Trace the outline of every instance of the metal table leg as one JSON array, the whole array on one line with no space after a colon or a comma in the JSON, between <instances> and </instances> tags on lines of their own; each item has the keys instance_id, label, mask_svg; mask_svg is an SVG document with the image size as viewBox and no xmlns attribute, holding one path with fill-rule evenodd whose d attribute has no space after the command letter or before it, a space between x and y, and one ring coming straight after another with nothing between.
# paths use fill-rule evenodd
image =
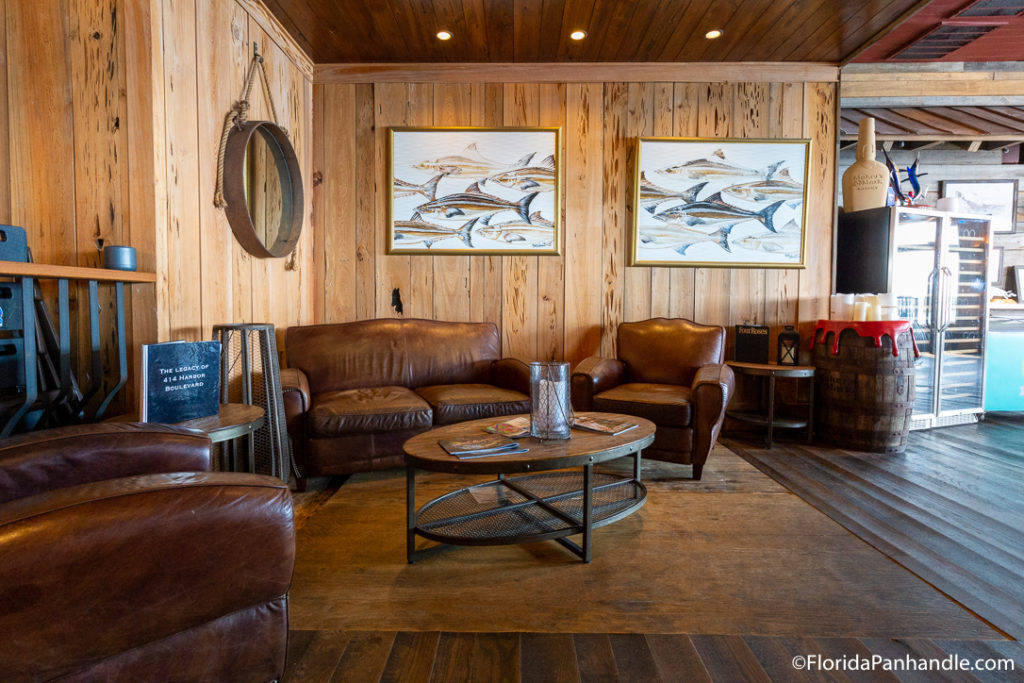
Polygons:
<instances>
[{"instance_id":1,"label":"metal table leg","mask_svg":"<svg viewBox=\"0 0 1024 683\"><path fill-rule=\"evenodd\" d=\"M592 556L593 512L593 464L588 464L584 466L584 496L583 519L583 554L582 558L585 563L590 563Z\"/></svg>"},{"instance_id":2,"label":"metal table leg","mask_svg":"<svg viewBox=\"0 0 1024 683\"><path fill-rule=\"evenodd\" d=\"M407 526L407 563L412 564L416 562L415 541L416 513L415 506L415 467L411 465L407 465L406 470Z\"/></svg>"},{"instance_id":3,"label":"metal table leg","mask_svg":"<svg viewBox=\"0 0 1024 683\"><path fill-rule=\"evenodd\" d=\"M767 420L767 429L766 444L769 449L772 447L773 437L774 417L775 397L775 373L770 373L768 377L768 397Z\"/></svg>"},{"instance_id":4,"label":"metal table leg","mask_svg":"<svg viewBox=\"0 0 1024 683\"><path fill-rule=\"evenodd\" d=\"M808 413L807 438L807 443L812 443L813 439L814 421L814 399L815 379L813 375L810 378Z\"/></svg>"}]
</instances>

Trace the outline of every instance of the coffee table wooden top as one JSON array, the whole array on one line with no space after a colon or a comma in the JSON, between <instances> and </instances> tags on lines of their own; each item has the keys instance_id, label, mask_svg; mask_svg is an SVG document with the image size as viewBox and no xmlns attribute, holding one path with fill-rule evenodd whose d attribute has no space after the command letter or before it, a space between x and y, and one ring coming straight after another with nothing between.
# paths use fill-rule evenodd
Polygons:
<instances>
[{"instance_id":1,"label":"coffee table wooden top","mask_svg":"<svg viewBox=\"0 0 1024 683\"><path fill-rule=\"evenodd\" d=\"M529 436L513 439L530 452L522 454L489 456L463 460L449 454L438 445L438 440L484 435L483 428L516 416L486 418L439 427L413 437L404 444L407 464L426 470L456 473L502 474L541 471L599 463L619 458L644 448L654 441L655 425L645 418L607 413L585 412L580 414L627 420L637 423L637 427L616 436L575 429L571 430L571 439L542 441Z\"/></svg>"}]
</instances>

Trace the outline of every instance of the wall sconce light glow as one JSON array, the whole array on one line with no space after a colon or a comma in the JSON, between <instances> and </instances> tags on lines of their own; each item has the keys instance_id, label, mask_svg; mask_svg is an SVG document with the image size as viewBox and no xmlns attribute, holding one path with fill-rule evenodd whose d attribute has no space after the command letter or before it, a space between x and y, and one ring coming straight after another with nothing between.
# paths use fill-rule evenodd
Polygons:
<instances>
[{"instance_id":1,"label":"wall sconce light glow","mask_svg":"<svg viewBox=\"0 0 1024 683\"><path fill-rule=\"evenodd\" d=\"M450 40L453 36L452 32L445 30L437 32L436 37L440 40L445 41Z\"/></svg>"},{"instance_id":2,"label":"wall sconce light glow","mask_svg":"<svg viewBox=\"0 0 1024 683\"><path fill-rule=\"evenodd\" d=\"M722 36L723 32L719 29L715 29L707 32L705 36L708 40L716 39Z\"/></svg>"},{"instance_id":3,"label":"wall sconce light glow","mask_svg":"<svg viewBox=\"0 0 1024 683\"><path fill-rule=\"evenodd\" d=\"M581 30L576 30L571 32L569 37L575 41L580 41L584 39L587 35L585 31Z\"/></svg>"}]
</instances>

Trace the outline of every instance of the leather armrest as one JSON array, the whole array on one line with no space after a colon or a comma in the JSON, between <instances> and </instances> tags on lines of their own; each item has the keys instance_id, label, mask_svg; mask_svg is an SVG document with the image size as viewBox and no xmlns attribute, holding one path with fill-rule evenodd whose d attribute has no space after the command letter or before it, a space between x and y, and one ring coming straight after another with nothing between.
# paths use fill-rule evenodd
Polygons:
<instances>
[{"instance_id":1,"label":"leather armrest","mask_svg":"<svg viewBox=\"0 0 1024 683\"><path fill-rule=\"evenodd\" d=\"M524 394L530 397L530 370L527 364L517 359L505 358L494 362L491 369L492 383L497 386L507 389L514 390Z\"/></svg>"},{"instance_id":2,"label":"leather armrest","mask_svg":"<svg viewBox=\"0 0 1024 683\"><path fill-rule=\"evenodd\" d=\"M593 396L623 383L625 379L625 364L619 360L594 356L586 359L577 366L572 375L571 384L572 403L575 410L592 410L593 404Z\"/></svg>"},{"instance_id":3,"label":"leather armrest","mask_svg":"<svg viewBox=\"0 0 1024 683\"><path fill-rule=\"evenodd\" d=\"M274 478L230 473L180 473L139 476L91 483L25 498L0 506L0 596L4 606L0 616L0 680L50 680L110 656L230 614L286 596L294 567L295 543L292 497L286 485Z\"/></svg>"},{"instance_id":4,"label":"leather armrest","mask_svg":"<svg viewBox=\"0 0 1024 683\"><path fill-rule=\"evenodd\" d=\"M286 420L290 433L293 422L297 423L301 422L300 418L310 409L310 392L307 375L299 368L282 368L280 374L284 403Z\"/></svg>"},{"instance_id":5,"label":"leather armrest","mask_svg":"<svg viewBox=\"0 0 1024 683\"><path fill-rule=\"evenodd\" d=\"M734 393L735 377L732 368L724 364L707 364L698 369L691 388L691 396L694 412L692 420L694 432L694 460L702 465L716 440L723 423L727 406Z\"/></svg>"},{"instance_id":6,"label":"leather armrest","mask_svg":"<svg viewBox=\"0 0 1024 683\"><path fill-rule=\"evenodd\" d=\"M206 435L177 427L152 423L112 423L111 422L58 428L25 434L0 441L0 503L53 490L85 483L136 475L172 472L194 472L211 470L211 443Z\"/></svg>"}]
</instances>

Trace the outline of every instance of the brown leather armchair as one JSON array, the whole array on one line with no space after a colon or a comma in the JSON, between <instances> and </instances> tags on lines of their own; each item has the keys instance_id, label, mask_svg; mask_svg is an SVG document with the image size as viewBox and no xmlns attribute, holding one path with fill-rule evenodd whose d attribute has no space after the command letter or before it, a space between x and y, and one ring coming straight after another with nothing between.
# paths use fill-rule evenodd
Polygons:
<instances>
[{"instance_id":1,"label":"brown leather armchair","mask_svg":"<svg viewBox=\"0 0 1024 683\"><path fill-rule=\"evenodd\" d=\"M655 422L657 429L654 443L644 451L644 456L654 459L692 465L693 479L699 480L705 463L722 425L727 405L734 391L734 373L724 362L726 336L724 327L698 324L687 320L658 318L645 321L621 324L618 329L618 359L591 357L581 362L572 375L572 399L575 410L592 410L641 416Z\"/></svg>"},{"instance_id":2,"label":"brown leather armchair","mask_svg":"<svg viewBox=\"0 0 1024 683\"><path fill-rule=\"evenodd\" d=\"M271 681L283 675L288 623L288 594L294 563L295 544L291 492L280 480L263 476L210 472L211 446L206 436L163 425L104 423L51 430L0 440L0 681L51 680Z\"/></svg>"}]
</instances>

